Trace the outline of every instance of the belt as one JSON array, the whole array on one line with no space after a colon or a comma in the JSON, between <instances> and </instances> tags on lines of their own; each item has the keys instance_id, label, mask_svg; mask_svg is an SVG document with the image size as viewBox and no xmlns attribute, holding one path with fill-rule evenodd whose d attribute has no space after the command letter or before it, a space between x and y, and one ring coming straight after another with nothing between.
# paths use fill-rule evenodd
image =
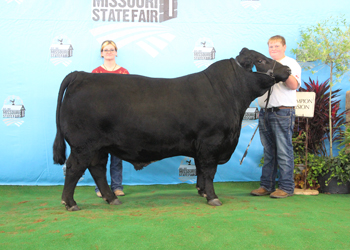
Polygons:
<instances>
[{"instance_id":1,"label":"belt","mask_svg":"<svg viewBox=\"0 0 350 250\"><path fill-rule=\"evenodd\" d=\"M281 106L279 107L275 107L264 109L266 112L275 112L281 109L295 109L295 107L291 107Z\"/></svg>"}]
</instances>

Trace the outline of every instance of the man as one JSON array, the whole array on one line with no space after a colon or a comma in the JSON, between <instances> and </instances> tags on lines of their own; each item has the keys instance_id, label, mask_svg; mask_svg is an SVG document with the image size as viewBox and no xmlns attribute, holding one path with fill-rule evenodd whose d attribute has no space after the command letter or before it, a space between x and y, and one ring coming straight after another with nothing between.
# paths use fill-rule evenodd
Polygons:
<instances>
[{"instance_id":1,"label":"man","mask_svg":"<svg viewBox=\"0 0 350 250\"><path fill-rule=\"evenodd\" d=\"M270 57L284 65L289 66L291 70L291 74L285 82L276 83L271 90L271 95L269 99L267 109L265 109L268 93L258 98L259 107L261 107L259 117L259 129L261 141L264 148L264 164L262 168L262 172L260 188L252 191L251 194L257 196L270 195L271 198L285 198L293 195L294 191L294 180L293 176L294 166L294 161L292 141L293 128L295 120L296 90L300 87L301 71L300 65L293 59L285 55L286 47L286 43L284 37L278 35L270 38L268 44ZM279 167L279 175L278 188L276 191L275 184L277 172L277 167Z\"/></svg>"}]
</instances>

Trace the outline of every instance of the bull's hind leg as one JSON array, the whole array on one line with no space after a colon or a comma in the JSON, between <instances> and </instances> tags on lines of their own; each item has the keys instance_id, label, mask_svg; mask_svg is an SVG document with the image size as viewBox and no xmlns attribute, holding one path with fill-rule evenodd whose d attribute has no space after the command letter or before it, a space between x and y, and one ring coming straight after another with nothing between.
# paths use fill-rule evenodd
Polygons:
<instances>
[{"instance_id":1,"label":"bull's hind leg","mask_svg":"<svg viewBox=\"0 0 350 250\"><path fill-rule=\"evenodd\" d=\"M198 158L196 164L199 163L201 174L203 176L198 179L197 180L197 184L201 191L203 184L200 182L204 182L204 194L206 194L207 201L209 205L215 206L219 206L222 205L221 201L220 201L215 193L213 182L217 168L217 162L212 158L204 157L206 158Z\"/></svg>"},{"instance_id":2,"label":"bull's hind leg","mask_svg":"<svg viewBox=\"0 0 350 250\"><path fill-rule=\"evenodd\" d=\"M99 152L97 153L96 153L91 165L89 168L89 170L104 199L110 204L113 205L117 205L122 204L122 203L115 195L111 190L108 185L106 177L106 166L108 159L108 154L104 152Z\"/></svg>"},{"instance_id":3,"label":"bull's hind leg","mask_svg":"<svg viewBox=\"0 0 350 250\"><path fill-rule=\"evenodd\" d=\"M205 197L207 196L205 192L205 180L204 175L201 168L200 162L196 159L195 160L196 166L197 182L196 187L200 196Z\"/></svg>"},{"instance_id":4,"label":"bull's hind leg","mask_svg":"<svg viewBox=\"0 0 350 250\"><path fill-rule=\"evenodd\" d=\"M65 206L68 211L76 211L81 209L77 206L77 205L73 197L74 195L75 188L79 180L82 176L84 173L86 169L86 164L82 164L80 160L75 156L73 151L66 162L66 171L65 182L62 195L62 202Z\"/></svg>"}]
</instances>

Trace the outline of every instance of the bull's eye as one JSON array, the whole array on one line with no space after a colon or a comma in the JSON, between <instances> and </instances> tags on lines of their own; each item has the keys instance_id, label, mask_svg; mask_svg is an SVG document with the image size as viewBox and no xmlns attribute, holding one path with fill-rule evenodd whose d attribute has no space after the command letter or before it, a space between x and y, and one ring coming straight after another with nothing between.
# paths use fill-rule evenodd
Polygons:
<instances>
[{"instance_id":1,"label":"bull's eye","mask_svg":"<svg viewBox=\"0 0 350 250\"><path fill-rule=\"evenodd\" d=\"M261 63L264 61L260 59L259 58L258 62Z\"/></svg>"}]
</instances>

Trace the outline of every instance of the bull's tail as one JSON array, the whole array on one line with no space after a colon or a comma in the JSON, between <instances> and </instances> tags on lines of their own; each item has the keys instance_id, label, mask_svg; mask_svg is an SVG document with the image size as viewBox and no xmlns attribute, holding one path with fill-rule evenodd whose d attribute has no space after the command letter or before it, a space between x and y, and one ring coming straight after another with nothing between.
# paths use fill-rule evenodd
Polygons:
<instances>
[{"instance_id":1,"label":"bull's tail","mask_svg":"<svg viewBox=\"0 0 350 250\"><path fill-rule=\"evenodd\" d=\"M60 123L60 112L62 100L66 89L69 85L72 81L73 82L76 77L77 72L73 72L66 76L62 82L60 88L58 96L56 114L56 126L57 130L56 135L53 146L53 159L55 164L59 164L62 165L65 163L66 159L66 145L63 134L62 133Z\"/></svg>"}]
</instances>

